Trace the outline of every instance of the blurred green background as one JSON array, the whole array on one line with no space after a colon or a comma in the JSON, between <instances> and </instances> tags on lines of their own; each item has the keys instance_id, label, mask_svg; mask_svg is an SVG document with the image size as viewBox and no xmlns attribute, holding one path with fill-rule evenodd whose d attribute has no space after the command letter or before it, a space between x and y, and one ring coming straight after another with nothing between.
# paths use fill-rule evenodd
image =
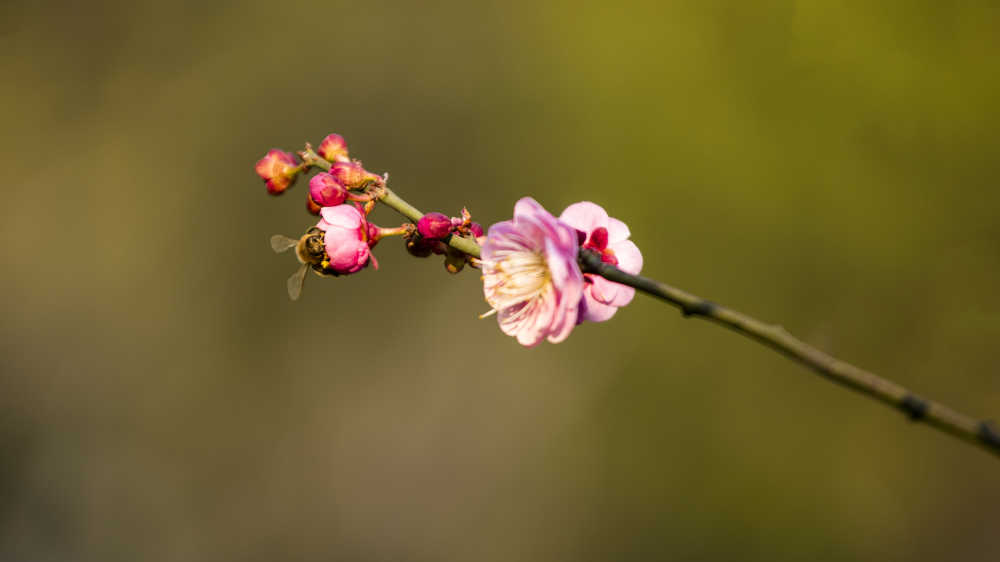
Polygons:
<instances>
[{"instance_id":1,"label":"blurred green background","mask_svg":"<svg viewBox=\"0 0 1000 562\"><path fill-rule=\"evenodd\" d=\"M594 200L629 223L650 275L783 326L824 349L977 416L1000 416L1000 220L1000 72L1000 3L816 1L756 2L103 2L0 3L0 153L7 183L0 213L5 274L0 279L0 559L105 561L330 560L458 561L561 560L997 560L1000 555L1000 466L997 459L818 378L769 350L641 296L606 325L582 325L566 343L524 350L478 314L486 310L475 271L451 279L437 260L413 260L392 240L376 248L382 269L335 281L309 277L302 302L289 303L283 287L296 262L267 248L271 233L299 234L314 220L303 211L304 182L279 199L268 197L252 166L270 147L294 148L339 131L370 170L391 172L391 185L420 208L455 213L465 204L485 224L509 218L515 199L530 194L556 213L573 201ZM385 208L375 216L383 225L398 220Z\"/></svg>"}]
</instances>

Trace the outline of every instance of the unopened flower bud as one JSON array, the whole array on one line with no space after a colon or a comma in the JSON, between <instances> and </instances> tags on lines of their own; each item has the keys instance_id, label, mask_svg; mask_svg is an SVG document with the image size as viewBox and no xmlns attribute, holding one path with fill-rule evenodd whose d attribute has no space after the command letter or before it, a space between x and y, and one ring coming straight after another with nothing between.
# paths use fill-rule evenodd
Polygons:
<instances>
[{"instance_id":1,"label":"unopened flower bud","mask_svg":"<svg viewBox=\"0 0 1000 562\"><path fill-rule=\"evenodd\" d=\"M406 251L415 257L425 258L431 255L433 248L433 244L439 242L434 240L429 240L418 236L414 236L406 241Z\"/></svg>"},{"instance_id":2,"label":"unopened flower bud","mask_svg":"<svg viewBox=\"0 0 1000 562\"><path fill-rule=\"evenodd\" d=\"M423 237L433 239L440 239L445 238L450 234L452 227L452 222L450 218L443 214L438 212L432 212L426 214L420 218L417 224L417 230Z\"/></svg>"},{"instance_id":3,"label":"unopened flower bud","mask_svg":"<svg viewBox=\"0 0 1000 562\"><path fill-rule=\"evenodd\" d=\"M330 174L325 172L321 172L312 177L309 183L310 195L313 201L322 207L330 207L340 205L348 198L348 190Z\"/></svg>"},{"instance_id":4,"label":"unopened flower bud","mask_svg":"<svg viewBox=\"0 0 1000 562\"><path fill-rule=\"evenodd\" d=\"M292 154L276 149L272 149L261 159L256 163L255 171L265 182L268 192L274 195L282 194L287 188L291 186L300 171L300 167Z\"/></svg>"},{"instance_id":5,"label":"unopened flower bud","mask_svg":"<svg viewBox=\"0 0 1000 562\"><path fill-rule=\"evenodd\" d=\"M484 231L481 225L476 222L472 222L469 226L470 231L475 238L478 238L484 235Z\"/></svg>"},{"instance_id":6,"label":"unopened flower bud","mask_svg":"<svg viewBox=\"0 0 1000 562\"><path fill-rule=\"evenodd\" d=\"M331 162L338 161L348 161L348 148L345 140L341 135L333 133L326 136L318 147L317 153L326 160Z\"/></svg>"},{"instance_id":7,"label":"unopened flower bud","mask_svg":"<svg viewBox=\"0 0 1000 562\"><path fill-rule=\"evenodd\" d=\"M335 162L331 167L329 173L342 185L348 189L359 189L370 183L380 183L382 178L365 170L358 162Z\"/></svg>"},{"instance_id":8,"label":"unopened flower bud","mask_svg":"<svg viewBox=\"0 0 1000 562\"><path fill-rule=\"evenodd\" d=\"M311 214L315 215L319 215L321 210L322 206L318 205L313 199L310 194L307 194L306 208Z\"/></svg>"},{"instance_id":9,"label":"unopened flower bud","mask_svg":"<svg viewBox=\"0 0 1000 562\"><path fill-rule=\"evenodd\" d=\"M466 254L458 250L449 247L445 259L444 266L447 271L452 274L457 274L464 268L466 261Z\"/></svg>"}]
</instances>

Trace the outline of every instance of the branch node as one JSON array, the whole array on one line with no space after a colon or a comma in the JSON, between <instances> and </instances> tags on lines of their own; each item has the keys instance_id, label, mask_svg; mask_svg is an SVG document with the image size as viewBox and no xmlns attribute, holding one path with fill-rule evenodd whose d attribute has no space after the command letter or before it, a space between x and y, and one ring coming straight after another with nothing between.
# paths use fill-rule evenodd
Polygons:
<instances>
[{"instance_id":1,"label":"branch node","mask_svg":"<svg viewBox=\"0 0 1000 562\"><path fill-rule=\"evenodd\" d=\"M916 421L925 417L929 406L927 402L913 394L909 392L902 400L899 405L899 406L911 420Z\"/></svg>"},{"instance_id":2,"label":"branch node","mask_svg":"<svg viewBox=\"0 0 1000 562\"><path fill-rule=\"evenodd\" d=\"M984 443L996 449L1000 450L1000 434L995 427L994 423L989 420L981 422L979 425L978 436Z\"/></svg>"},{"instance_id":3,"label":"branch node","mask_svg":"<svg viewBox=\"0 0 1000 562\"><path fill-rule=\"evenodd\" d=\"M681 312L684 317L699 316L709 317L716 309L717 305L713 302L703 299L693 304L683 304L681 308Z\"/></svg>"}]
</instances>

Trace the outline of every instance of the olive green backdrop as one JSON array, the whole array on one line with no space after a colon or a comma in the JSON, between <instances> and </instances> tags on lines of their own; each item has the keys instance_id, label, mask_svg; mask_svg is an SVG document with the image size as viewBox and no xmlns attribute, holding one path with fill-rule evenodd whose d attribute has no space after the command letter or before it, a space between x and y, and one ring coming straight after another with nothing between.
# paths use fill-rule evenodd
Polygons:
<instances>
[{"instance_id":1,"label":"olive green backdrop","mask_svg":"<svg viewBox=\"0 0 1000 562\"><path fill-rule=\"evenodd\" d=\"M271 147L295 148L338 131L370 169L391 172L391 185L418 207L455 213L465 204L483 224L509 218L515 199L530 194L555 213L576 200L594 200L628 223L645 257L645 273L783 326L822 348L975 415L1000 416L1000 189L1000 72L1000 4L977 2L768 1L764 2L182 2L164 3L6 2L0 5L0 156L4 173L0 297L0 560L276 561L281 560L505 561L516 560L996 560L1000 555L1000 461L811 374L767 349L642 296L607 324L581 326L564 344L523 349L478 314L486 310L475 271L450 278L437 260L412 260L395 240L377 247L381 269L334 281L309 277L302 301L290 304L283 285L296 263L268 250L268 236L305 231L302 182L281 198L268 197L252 166ZM384 208L375 219L386 226L398 219Z\"/></svg>"}]
</instances>

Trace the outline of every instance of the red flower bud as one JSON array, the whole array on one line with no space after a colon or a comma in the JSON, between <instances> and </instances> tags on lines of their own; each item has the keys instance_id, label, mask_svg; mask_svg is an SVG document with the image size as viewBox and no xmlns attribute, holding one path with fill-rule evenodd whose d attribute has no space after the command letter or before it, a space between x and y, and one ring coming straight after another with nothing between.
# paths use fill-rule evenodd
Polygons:
<instances>
[{"instance_id":1,"label":"red flower bud","mask_svg":"<svg viewBox=\"0 0 1000 562\"><path fill-rule=\"evenodd\" d=\"M382 178L363 169L361 165L356 162L335 162L331 167L329 173L342 185L348 189L359 189L373 182L377 183L381 182Z\"/></svg>"},{"instance_id":2,"label":"red flower bud","mask_svg":"<svg viewBox=\"0 0 1000 562\"><path fill-rule=\"evenodd\" d=\"M276 149L272 149L261 159L256 163L255 171L265 182L268 192L274 195L282 194L295 180L300 170L299 166L293 155L287 152Z\"/></svg>"},{"instance_id":3,"label":"red flower bud","mask_svg":"<svg viewBox=\"0 0 1000 562\"><path fill-rule=\"evenodd\" d=\"M469 226L470 231L475 238L483 237L484 231L481 225L476 222L472 222Z\"/></svg>"},{"instance_id":4,"label":"red flower bud","mask_svg":"<svg viewBox=\"0 0 1000 562\"><path fill-rule=\"evenodd\" d=\"M431 255L434 243L438 243L438 241L425 239L417 236L415 236L406 241L406 248L407 252L416 257L425 258Z\"/></svg>"},{"instance_id":5,"label":"red flower bud","mask_svg":"<svg viewBox=\"0 0 1000 562\"><path fill-rule=\"evenodd\" d=\"M434 212L426 214L420 218L417 224L418 231L423 237L433 239L439 239L447 237L450 233L452 228L452 220L442 213Z\"/></svg>"},{"instance_id":6,"label":"red flower bud","mask_svg":"<svg viewBox=\"0 0 1000 562\"><path fill-rule=\"evenodd\" d=\"M339 161L348 161L348 148L345 139L341 136L334 133L326 136L318 147L317 153L322 157L330 162Z\"/></svg>"},{"instance_id":7,"label":"red flower bud","mask_svg":"<svg viewBox=\"0 0 1000 562\"><path fill-rule=\"evenodd\" d=\"M309 183L310 195L313 201L322 207L330 207L340 205L348 198L348 190L330 174L325 172L321 172L312 177Z\"/></svg>"}]
</instances>

